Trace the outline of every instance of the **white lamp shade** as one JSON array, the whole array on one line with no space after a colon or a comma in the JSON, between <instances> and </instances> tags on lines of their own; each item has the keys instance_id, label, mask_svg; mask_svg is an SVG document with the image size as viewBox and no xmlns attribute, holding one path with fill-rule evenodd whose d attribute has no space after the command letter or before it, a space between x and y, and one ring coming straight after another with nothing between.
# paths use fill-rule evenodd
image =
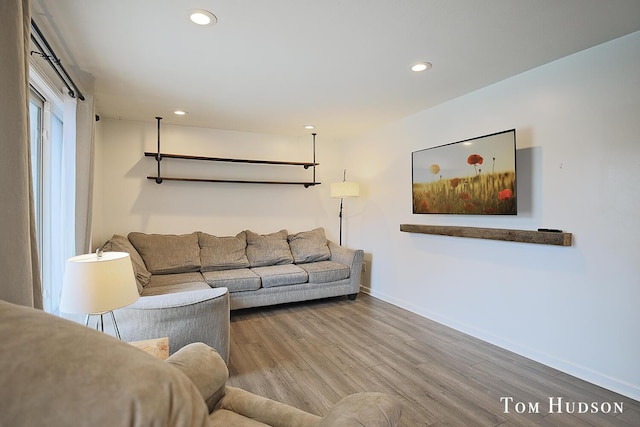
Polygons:
<instances>
[{"instance_id":1,"label":"white lamp shade","mask_svg":"<svg viewBox=\"0 0 640 427\"><path fill-rule=\"evenodd\" d=\"M121 252L104 252L100 258L95 254L80 255L68 259L65 268L60 306L60 311L67 313L77 313L98 314L103 313L132 304L139 298L136 282L129 253Z\"/></svg>"},{"instance_id":2,"label":"white lamp shade","mask_svg":"<svg viewBox=\"0 0 640 427\"><path fill-rule=\"evenodd\" d=\"M359 197L359 184L355 182L345 182L332 183L330 187L330 197L335 198Z\"/></svg>"}]
</instances>

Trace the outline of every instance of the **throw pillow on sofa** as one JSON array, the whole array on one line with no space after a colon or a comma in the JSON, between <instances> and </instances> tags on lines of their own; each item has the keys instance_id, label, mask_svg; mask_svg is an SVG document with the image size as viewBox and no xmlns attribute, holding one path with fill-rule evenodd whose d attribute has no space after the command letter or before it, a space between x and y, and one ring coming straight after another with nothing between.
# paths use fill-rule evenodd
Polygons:
<instances>
[{"instance_id":1,"label":"throw pillow on sofa","mask_svg":"<svg viewBox=\"0 0 640 427\"><path fill-rule=\"evenodd\" d=\"M202 232L198 233L200 249L201 267L201 272L246 268L250 266L249 260L246 255L246 233L243 231L235 236L225 237L219 237Z\"/></svg>"},{"instance_id":2,"label":"throw pillow on sofa","mask_svg":"<svg viewBox=\"0 0 640 427\"><path fill-rule=\"evenodd\" d=\"M290 264L293 263L293 257L291 253L287 239L288 235L288 231L283 229L277 232L265 235L260 235L248 230L246 231L247 245L246 253L251 267L256 267L274 265Z\"/></svg>"},{"instance_id":3,"label":"throw pillow on sofa","mask_svg":"<svg viewBox=\"0 0 640 427\"><path fill-rule=\"evenodd\" d=\"M151 277L151 273L147 269L141 256L126 237L119 235L114 235L103 247L104 251L124 252L129 253L139 293L142 293L144 287L148 285Z\"/></svg>"},{"instance_id":4,"label":"throw pillow on sofa","mask_svg":"<svg viewBox=\"0 0 640 427\"><path fill-rule=\"evenodd\" d=\"M292 255L296 264L322 261L330 259L331 254L327 244L325 233L323 228L317 228L313 230L298 233L287 236Z\"/></svg>"},{"instance_id":5,"label":"throw pillow on sofa","mask_svg":"<svg viewBox=\"0 0 640 427\"><path fill-rule=\"evenodd\" d=\"M199 271L200 267L200 251L197 233L181 235L172 235L146 234L138 232L132 232L127 236L131 243L140 254L144 261L148 271L154 274L162 274L181 273Z\"/></svg>"}]
</instances>

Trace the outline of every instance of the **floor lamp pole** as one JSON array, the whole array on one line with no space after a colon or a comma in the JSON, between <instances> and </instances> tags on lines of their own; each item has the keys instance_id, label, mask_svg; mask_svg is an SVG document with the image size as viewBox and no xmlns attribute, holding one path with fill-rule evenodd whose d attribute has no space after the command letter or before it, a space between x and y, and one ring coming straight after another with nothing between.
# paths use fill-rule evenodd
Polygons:
<instances>
[{"instance_id":1,"label":"floor lamp pole","mask_svg":"<svg viewBox=\"0 0 640 427\"><path fill-rule=\"evenodd\" d=\"M354 182L346 182L346 168L343 173L343 182L333 183L331 185L330 197L335 198L340 198L340 206L339 215L340 221L339 225L340 229L340 235L339 243L341 247L342 245L343 219L343 210L344 198L353 197L359 196L359 185Z\"/></svg>"},{"instance_id":2,"label":"floor lamp pole","mask_svg":"<svg viewBox=\"0 0 640 427\"><path fill-rule=\"evenodd\" d=\"M342 244L342 228L343 210L343 198L341 198L340 209L339 216L340 220L339 237L339 241L340 247Z\"/></svg>"}]
</instances>

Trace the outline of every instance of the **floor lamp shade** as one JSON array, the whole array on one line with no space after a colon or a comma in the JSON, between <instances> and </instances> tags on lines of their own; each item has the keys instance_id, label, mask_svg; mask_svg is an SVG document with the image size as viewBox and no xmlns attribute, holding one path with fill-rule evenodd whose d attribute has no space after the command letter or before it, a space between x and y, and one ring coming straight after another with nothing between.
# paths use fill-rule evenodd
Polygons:
<instances>
[{"instance_id":1,"label":"floor lamp shade","mask_svg":"<svg viewBox=\"0 0 640 427\"><path fill-rule=\"evenodd\" d=\"M350 182L344 181L342 182L332 183L330 189L330 197L334 198L338 198L359 197L359 183L355 182Z\"/></svg>"},{"instance_id":2,"label":"floor lamp shade","mask_svg":"<svg viewBox=\"0 0 640 427\"><path fill-rule=\"evenodd\" d=\"M131 304L139 298L136 282L129 253L119 252L104 252L100 257L95 254L80 255L68 259L65 268L60 306L60 311L69 313L102 314Z\"/></svg>"}]
</instances>

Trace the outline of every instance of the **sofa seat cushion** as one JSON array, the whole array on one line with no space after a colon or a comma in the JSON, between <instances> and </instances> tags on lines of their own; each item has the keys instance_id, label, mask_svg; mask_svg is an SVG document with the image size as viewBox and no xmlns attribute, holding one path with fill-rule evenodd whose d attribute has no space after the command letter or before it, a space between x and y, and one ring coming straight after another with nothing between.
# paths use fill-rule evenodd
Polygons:
<instances>
[{"instance_id":1,"label":"sofa seat cushion","mask_svg":"<svg viewBox=\"0 0 640 427\"><path fill-rule=\"evenodd\" d=\"M314 262L318 261L329 260L331 255L327 242L326 236L323 228L317 228L313 230L298 233L287 236L293 258L295 264Z\"/></svg>"},{"instance_id":2,"label":"sofa seat cushion","mask_svg":"<svg viewBox=\"0 0 640 427\"><path fill-rule=\"evenodd\" d=\"M350 270L349 266L333 261L319 261L321 262L307 263L298 265L299 267L307 272L309 279L309 283L327 283L349 278L350 276Z\"/></svg>"},{"instance_id":3,"label":"sofa seat cushion","mask_svg":"<svg viewBox=\"0 0 640 427\"><path fill-rule=\"evenodd\" d=\"M240 269L204 272L203 277L208 285L215 288L224 287L228 288L229 292L251 291L258 290L261 285L261 280L259 276L248 268L240 268Z\"/></svg>"},{"instance_id":4,"label":"sofa seat cushion","mask_svg":"<svg viewBox=\"0 0 640 427\"><path fill-rule=\"evenodd\" d=\"M308 276L307 272L298 266L291 264L286 265L278 265L263 267L257 267L250 269L261 278L262 287L266 288L280 286L304 283L308 281Z\"/></svg>"},{"instance_id":5,"label":"sofa seat cushion","mask_svg":"<svg viewBox=\"0 0 640 427\"><path fill-rule=\"evenodd\" d=\"M200 232L198 235L200 248L201 268L201 272L246 268L250 266L249 261L246 255L246 233L243 231L235 236L223 237L219 237Z\"/></svg>"},{"instance_id":6,"label":"sofa seat cushion","mask_svg":"<svg viewBox=\"0 0 640 427\"><path fill-rule=\"evenodd\" d=\"M265 235L260 235L248 230L246 231L247 245L246 253L251 267L256 267L276 265L293 264L293 257L290 250L287 238L289 233L285 230Z\"/></svg>"},{"instance_id":7,"label":"sofa seat cushion","mask_svg":"<svg viewBox=\"0 0 640 427\"><path fill-rule=\"evenodd\" d=\"M181 235L172 235L146 234L137 232L133 232L128 235L129 239L144 260L147 270L153 274L166 274L191 272L200 270L200 250L197 233Z\"/></svg>"},{"instance_id":8,"label":"sofa seat cushion","mask_svg":"<svg viewBox=\"0 0 640 427\"><path fill-rule=\"evenodd\" d=\"M143 290L142 296L161 295L172 293L206 289L210 289L210 287L205 281L201 273L197 272L193 272L191 273L184 273L161 275L152 275L149 283Z\"/></svg>"}]
</instances>

